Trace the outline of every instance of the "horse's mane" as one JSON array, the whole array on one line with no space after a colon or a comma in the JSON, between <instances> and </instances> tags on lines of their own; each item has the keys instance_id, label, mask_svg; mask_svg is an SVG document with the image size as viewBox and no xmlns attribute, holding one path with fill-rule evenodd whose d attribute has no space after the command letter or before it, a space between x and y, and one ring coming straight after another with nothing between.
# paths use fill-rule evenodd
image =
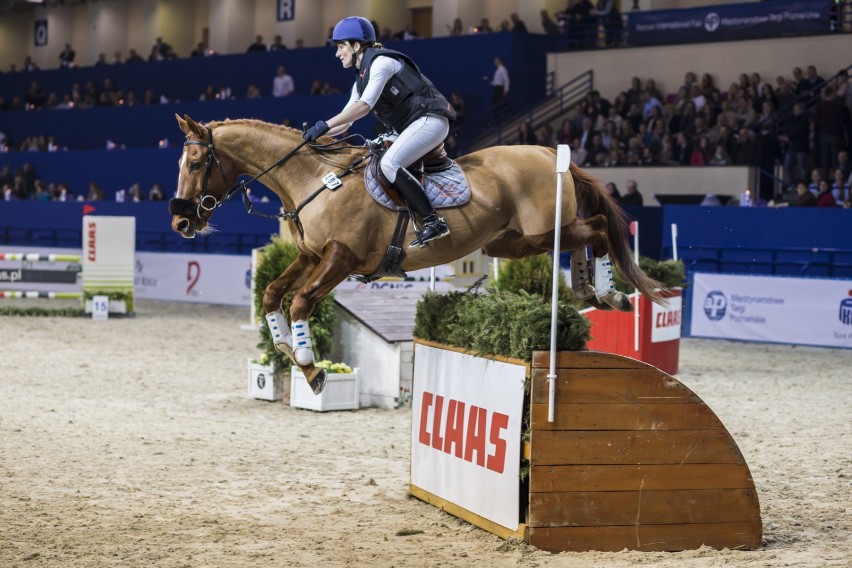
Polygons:
<instances>
[{"instance_id":1,"label":"horse's mane","mask_svg":"<svg viewBox=\"0 0 852 568\"><path fill-rule=\"evenodd\" d=\"M243 118L237 119L227 119L220 121L212 121L206 124L207 127L212 129L218 126L228 125L243 126L254 128L280 133L285 133L294 134L300 138L302 137L303 133L300 129L268 122L256 119ZM336 140L329 136L322 136L316 141L322 144L334 142Z\"/></svg>"}]
</instances>

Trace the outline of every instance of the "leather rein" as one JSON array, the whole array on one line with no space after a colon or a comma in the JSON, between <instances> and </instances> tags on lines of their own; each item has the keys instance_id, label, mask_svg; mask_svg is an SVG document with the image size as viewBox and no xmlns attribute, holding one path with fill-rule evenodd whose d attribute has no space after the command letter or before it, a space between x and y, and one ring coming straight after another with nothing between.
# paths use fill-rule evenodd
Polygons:
<instances>
[{"instance_id":1,"label":"leather rein","mask_svg":"<svg viewBox=\"0 0 852 568\"><path fill-rule=\"evenodd\" d=\"M208 134L208 141L200 140L187 140L183 146L197 145L206 147L208 151L205 163L200 196L197 204L190 199L172 198L169 203L169 211L171 215L195 216L200 220L203 210L211 213L241 191L247 213L271 219L286 219L293 220L303 240L304 234L299 215L303 208L325 190L335 190L342 185L341 178L355 172L370 155L369 153L357 159L338 174L330 173L322 178L323 185L309 195L292 211L288 211L282 207L282 212L278 214L266 214L254 210L254 205L248 197L249 190L247 186L288 161L306 145L313 150L321 152L331 152L347 148L362 147L346 143L351 139L361 138L363 142L362 146L368 146L362 136L355 134L327 144L312 144L305 140L270 166L250 179L241 181L232 186L220 200L207 192L214 160L224 182L225 176L221 163L214 151L213 134L209 126L205 126Z\"/></svg>"}]
</instances>

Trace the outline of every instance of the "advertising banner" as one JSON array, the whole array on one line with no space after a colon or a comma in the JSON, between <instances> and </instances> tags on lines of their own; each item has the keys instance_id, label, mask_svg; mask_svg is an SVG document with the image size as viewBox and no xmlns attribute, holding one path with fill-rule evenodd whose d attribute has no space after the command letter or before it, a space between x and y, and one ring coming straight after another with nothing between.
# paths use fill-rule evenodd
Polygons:
<instances>
[{"instance_id":1,"label":"advertising banner","mask_svg":"<svg viewBox=\"0 0 852 568\"><path fill-rule=\"evenodd\" d=\"M833 347L852 348L852 280L838 280L760 276L747 276L695 273L694 278L691 308L691 336Z\"/></svg>"},{"instance_id":2,"label":"advertising banner","mask_svg":"<svg viewBox=\"0 0 852 568\"><path fill-rule=\"evenodd\" d=\"M628 45L654 45L739 40L772 37L787 34L816 34L829 32L829 2L814 0L775 0L770 2L718 5L687 9L630 12L628 16Z\"/></svg>"},{"instance_id":3,"label":"advertising banner","mask_svg":"<svg viewBox=\"0 0 852 568\"><path fill-rule=\"evenodd\" d=\"M519 486L520 444L526 367L416 344L412 409L411 484L515 532L519 525Z\"/></svg>"},{"instance_id":4,"label":"advertising banner","mask_svg":"<svg viewBox=\"0 0 852 568\"><path fill-rule=\"evenodd\" d=\"M136 297L143 299L177 301L242 306L249 307L251 300L251 260L249 256L204 254L153 253L140 252L136 253L135 273Z\"/></svg>"}]
</instances>

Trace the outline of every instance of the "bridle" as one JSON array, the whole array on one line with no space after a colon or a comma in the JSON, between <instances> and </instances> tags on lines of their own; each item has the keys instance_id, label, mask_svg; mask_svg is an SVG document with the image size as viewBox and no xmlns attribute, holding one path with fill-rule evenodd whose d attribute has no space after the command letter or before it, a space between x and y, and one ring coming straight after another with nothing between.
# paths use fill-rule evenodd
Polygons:
<instances>
[{"instance_id":1,"label":"bridle","mask_svg":"<svg viewBox=\"0 0 852 568\"><path fill-rule=\"evenodd\" d=\"M303 238L303 230L299 217L301 210L325 189L333 190L340 186L339 179L356 171L361 164L370 157L369 153L359 158L337 175L329 173L323 180L323 185L312 193L299 204L293 212L282 209L282 213L271 215L254 211L254 206L248 196L249 191L247 186L272 170L285 163L307 145L313 150L323 152L331 152L349 147L359 147L348 143L350 139L359 138L363 141L360 147L368 146L363 136L354 134L328 144L314 144L304 140L284 156L251 179L238 182L227 191L220 200L207 192L214 160L224 182L225 180L224 169L214 151L213 134L209 126L205 126L209 140L186 140L183 146L196 145L207 147L208 153L205 163L200 196L198 203L184 198L172 198L169 203L169 214L187 217L195 216L197 224L204 210L210 215L238 192L242 192L244 204L248 213L267 218L293 220Z\"/></svg>"},{"instance_id":2,"label":"bridle","mask_svg":"<svg viewBox=\"0 0 852 568\"><path fill-rule=\"evenodd\" d=\"M189 217L193 215L200 219L204 210L210 214L242 190L247 208L251 207L246 186L287 161L308 143L304 141L282 158L260 173L247 181L241 181L230 188L220 200L207 192L214 160L224 183L225 180L224 170L214 150L213 134L209 126L205 126L208 136L208 140L188 140L184 142L184 146L196 145L206 147L208 151L205 163L201 190L197 204L191 200L180 198L172 198L169 203L169 214Z\"/></svg>"}]
</instances>

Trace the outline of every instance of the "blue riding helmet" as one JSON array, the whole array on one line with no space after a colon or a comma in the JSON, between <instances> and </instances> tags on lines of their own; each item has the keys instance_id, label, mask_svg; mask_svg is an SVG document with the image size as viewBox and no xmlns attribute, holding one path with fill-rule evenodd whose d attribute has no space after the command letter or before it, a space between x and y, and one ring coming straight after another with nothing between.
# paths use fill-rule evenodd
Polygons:
<instances>
[{"instance_id":1,"label":"blue riding helmet","mask_svg":"<svg viewBox=\"0 0 852 568\"><path fill-rule=\"evenodd\" d=\"M357 41L362 43L367 42L376 42L376 37L374 27L370 21L363 17L347 17L340 21L335 27L330 42L334 42Z\"/></svg>"}]
</instances>

